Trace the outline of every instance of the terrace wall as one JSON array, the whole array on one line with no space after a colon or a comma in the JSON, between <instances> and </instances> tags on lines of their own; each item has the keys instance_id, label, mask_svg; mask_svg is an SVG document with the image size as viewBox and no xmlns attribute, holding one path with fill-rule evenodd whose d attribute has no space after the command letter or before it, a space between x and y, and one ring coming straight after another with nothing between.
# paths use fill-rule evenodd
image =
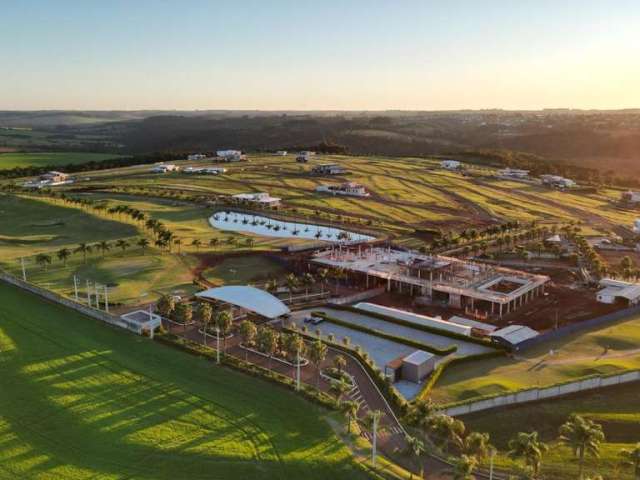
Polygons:
<instances>
[{"instance_id":1,"label":"terrace wall","mask_svg":"<svg viewBox=\"0 0 640 480\"><path fill-rule=\"evenodd\" d=\"M588 377L571 382L544 387L527 389L503 395L499 395L462 404L455 404L443 409L444 413L451 416L458 416L495 408L558 397L574 393L602 388L625 383L640 381L640 370L634 370L619 374Z\"/></svg>"},{"instance_id":2,"label":"terrace wall","mask_svg":"<svg viewBox=\"0 0 640 480\"><path fill-rule=\"evenodd\" d=\"M70 299L53 292L29 283L15 277L3 271L0 271L0 280L13 285L30 292L46 300L59 304L83 314L104 322L108 324L131 330L120 318L110 314L76 302Z\"/></svg>"},{"instance_id":3,"label":"terrace wall","mask_svg":"<svg viewBox=\"0 0 640 480\"><path fill-rule=\"evenodd\" d=\"M385 288L383 287L372 289L346 296L337 298L331 299L329 303L336 305L344 305L358 302L369 299L382 294L385 292Z\"/></svg>"}]
</instances>

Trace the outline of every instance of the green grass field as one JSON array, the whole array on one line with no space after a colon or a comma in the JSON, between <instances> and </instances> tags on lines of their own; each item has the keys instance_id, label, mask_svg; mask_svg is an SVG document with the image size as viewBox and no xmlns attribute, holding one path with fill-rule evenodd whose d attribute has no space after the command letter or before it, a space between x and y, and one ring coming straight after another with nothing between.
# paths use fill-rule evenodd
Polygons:
<instances>
[{"instance_id":1,"label":"green grass field","mask_svg":"<svg viewBox=\"0 0 640 480\"><path fill-rule=\"evenodd\" d=\"M0 261L16 261L21 256L26 256L67 247L71 248L82 242L93 242L133 236L139 233L135 226L99 217L75 208L69 208L42 201L0 194Z\"/></svg>"},{"instance_id":2,"label":"green grass field","mask_svg":"<svg viewBox=\"0 0 640 480\"><path fill-rule=\"evenodd\" d=\"M629 467L621 469L619 463L619 453L621 449L628 448L640 441L640 410L637 405L640 394L640 384L634 383L606 389L543 402L528 404L492 411L483 412L462 418L470 430L490 433L493 443L502 451L508 450L508 441L520 431L538 431L544 441L552 443L552 447L544 462L544 471L548 478L577 478L577 464L566 447L557 445L558 428L573 412L589 418L602 425L607 440L602 447L600 459L589 458L587 472L599 473L610 479L632 479ZM497 463L502 466L511 465L512 461L500 455Z\"/></svg>"},{"instance_id":3,"label":"green grass field","mask_svg":"<svg viewBox=\"0 0 640 480\"><path fill-rule=\"evenodd\" d=\"M449 368L443 373L432 392L432 399L440 403L456 402L482 396L502 393L525 388L554 384L593 374L606 374L628 369L640 369L640 315L628 319L619 321L609 326L571 335L561 340L552 341L531 349L513 359L505 358L488 359ZM554 351L553 355L549 354L550 350Z\"/></svg>"},{"instance_id":4,"label":"green grass field","mask_svg":"<svg viewBox=\"0 0 640 480\"><path fill-rule=\"evenodd\" d=\"M110 159L119 158L121 155L106 153L61 152L35 152L31 153L15 152L0 153L0 170L21 167L26 167L63 166L71 164L80 164L92 161L100 161Z\"/></svg>"},{"instance_id":5,"label":"green grass field","mask_svg":"<svg viewBox=\"0 0 640 480\"><path fill-rule=\"evenodd\" d=\"M263 256L255 255L250 256L236 257L228 257L218 264L203 271L203 276L210 282L221 285L228 284L246 284L265 281L271 278L280 278L287 274L287 270L278 263L271 259Z\"/></svg>"},{"instance_id":6,"label":"green grass field","mask_svg":"<svg viewBox=\"0 0 640 480\"><path fill-rule=\"evenodd\" d=\"M218 367L208 362L105 325L6 285L0 284L0 454L0 477L7 479L177 479L317 478L350 479L363 478L346 447L341 444L323 418L325 412L285 390L261 380Z\"/></svg>"}]
</instances>

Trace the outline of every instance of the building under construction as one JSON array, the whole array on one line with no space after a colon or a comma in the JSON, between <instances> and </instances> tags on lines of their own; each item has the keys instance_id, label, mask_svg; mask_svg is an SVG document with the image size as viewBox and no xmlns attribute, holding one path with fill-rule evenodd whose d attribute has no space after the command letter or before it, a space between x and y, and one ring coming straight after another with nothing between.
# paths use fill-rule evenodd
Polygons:
<instances>
[{"instance_id":1,"label":"building under construction","mask_svg":"<svg viewBox=\"0 0 640 480\"><path fill-rule=\"evenodd\" d=\"M477 316L502 316L510 313L533 298L544 293L544 284L549 281L549 277L480 263L464 261L456 258L424 254L381 247L361 245L349 247L339 245L313 253L311 260L312 265L342 270L367 288L383 286L389 291L396 291L416 296L426 297L426 300L438 303L443 302L454 308L460 308L470 312L476 312Z\"/></svg>"}]
</instances>

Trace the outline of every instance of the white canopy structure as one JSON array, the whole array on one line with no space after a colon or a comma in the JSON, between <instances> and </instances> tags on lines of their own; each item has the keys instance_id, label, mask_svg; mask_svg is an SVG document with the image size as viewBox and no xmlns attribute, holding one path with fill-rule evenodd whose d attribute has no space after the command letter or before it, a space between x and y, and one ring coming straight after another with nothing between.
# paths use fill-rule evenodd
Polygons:
<instances>
[{"instance_id":1,"label":"white canopy structure","mask_svg":"<svg viewBox=\"0 0 640 480\"><path fill-rule=\"evenodd\" d=\"M196 297L205 299L216 300L236 306L271 319L290 313L289 308L278 298L263 290L248 286L224 286L222 287L212 288L196 294Z\"/></svg>"}]
</instances>

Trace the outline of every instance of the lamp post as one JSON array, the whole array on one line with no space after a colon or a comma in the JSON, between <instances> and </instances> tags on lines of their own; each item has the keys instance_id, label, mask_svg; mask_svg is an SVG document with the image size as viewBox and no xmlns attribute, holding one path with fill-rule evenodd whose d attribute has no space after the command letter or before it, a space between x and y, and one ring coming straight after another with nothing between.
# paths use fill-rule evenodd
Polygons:
<instances>
[{"instance_id":1,"label":"lamp post","mask_svg":"<svg viewBox=\"0 0 640 480\"><path fill-rule=\"evenodd\" d=\"M300 391L300 353L298 349L297 353L296 366L296 391Z\"/></svg>"},{"instance_id":2,"label":"lamp post","mask_svg":"<svg viewBox=\"0 0 640 480\"><path fill-rule=\"evenodd\" d=\"M77 303L79 299L78 296L78 288L77 277L75 274L73 277L74 284L74 288L75 300Z\"/></svg>"},{"instance_id":3,"label":"lamp post","mask_svg":"<svg viewBox=\"0 0 640 480\"><path fill-rule=\"evenodd\" d=\"M220 364L220 330L218 326L216 326L216 358L217 364Z\"/></svg>"},{"instance_id":4,"label":"lamp post","mask_svg":"<svg viewBox=\"0 0 640 480\"><path fill-rule=\"evenodd\" d=\"M491 449L490 458L490 463L489 480L493 480L494 464L494 458L496 454L496 452L495 448L493 448Z\"/></svg>"}]
</instances>

